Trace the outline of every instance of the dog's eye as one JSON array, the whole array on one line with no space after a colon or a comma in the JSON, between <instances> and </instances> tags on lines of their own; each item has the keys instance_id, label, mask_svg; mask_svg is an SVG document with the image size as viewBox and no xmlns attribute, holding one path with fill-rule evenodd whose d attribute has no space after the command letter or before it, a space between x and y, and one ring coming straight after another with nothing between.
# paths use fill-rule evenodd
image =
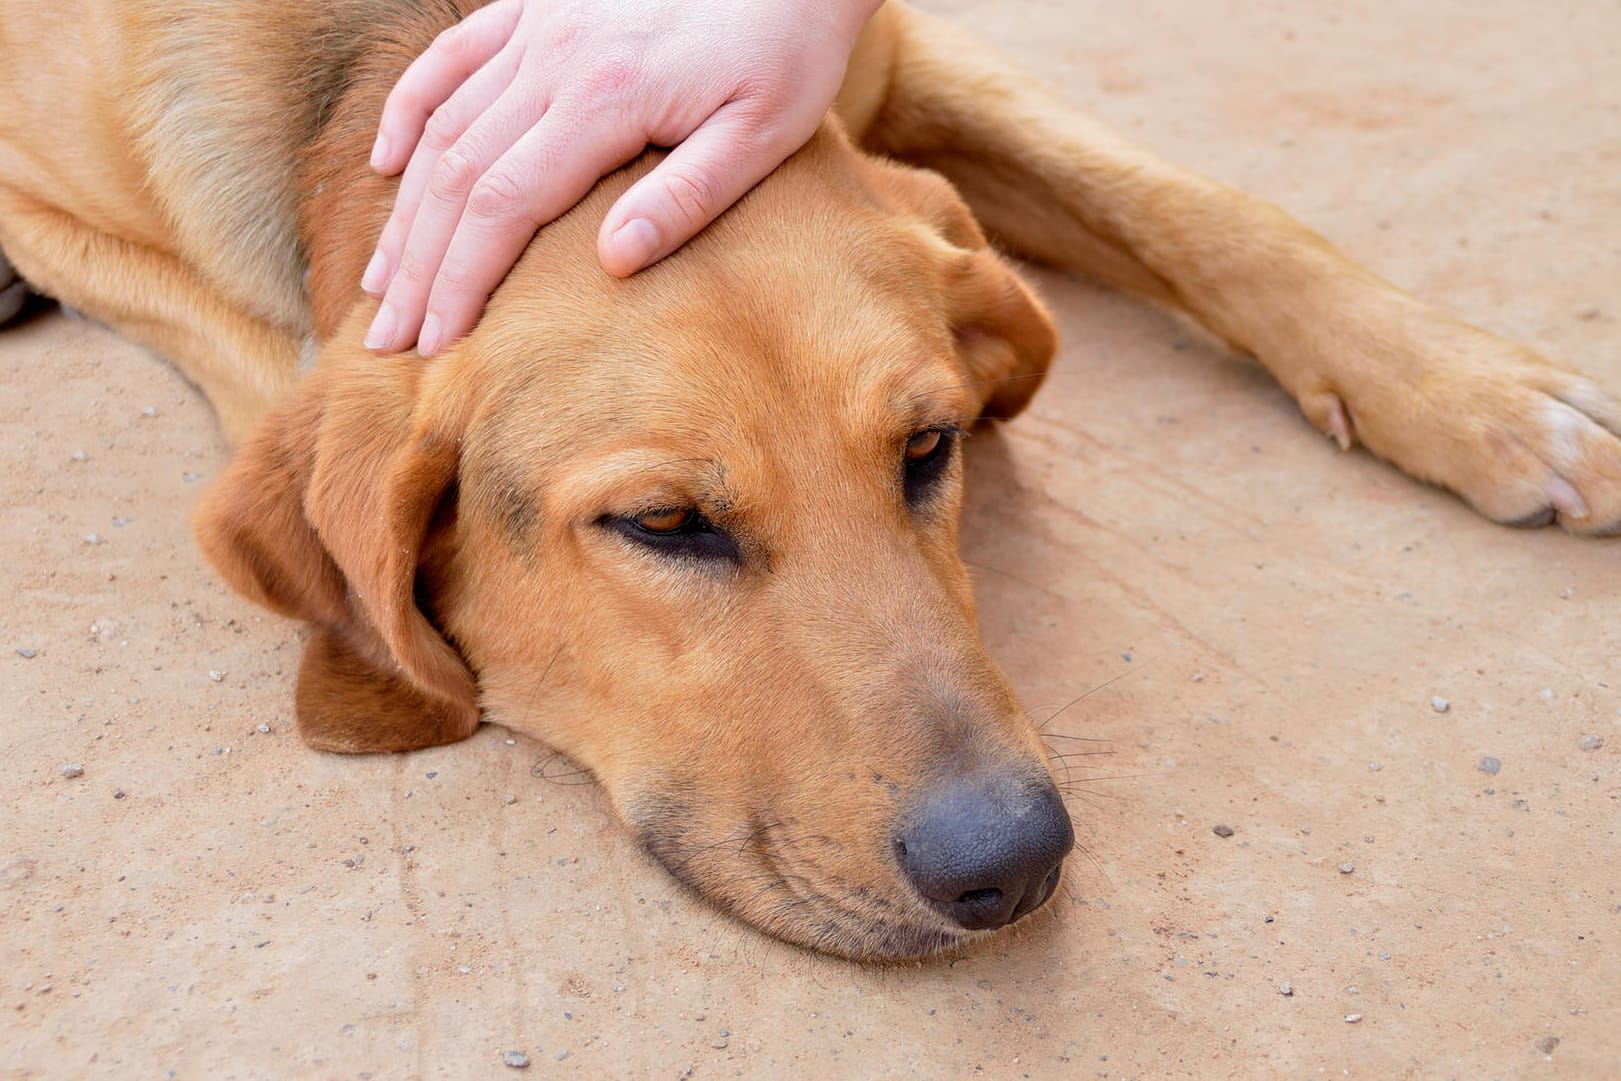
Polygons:
<instances>
[{"instance_id":1,"label":"dog's eye","mask_svg":"<svg viewBox=\"0 0 1621 1081\"><path fill-rule=\"evenodd\" d=\"M619 533L626 538L661 555L679 558L741 562L741 552L736 543L728 534L715 527L697 508L656 508L633 515L610 515L601 519L601 524Z\"/></svg>"},{"instance_id":2,"label":"dog's eye","mask_svg":"<svg viewBox=\"0 0 1621 1081\"><path fill-rule=\"evenodd\" d=\"M905 498L909 506L916 508L926 501L950 464L953 450L963 432L954 428L935 428L917 432L905 444L903 459L903 486Z\"/></svg>"},{"instance_id":3,"label":"dog's eye","mask_svg":"<svg viewBox=\"0 0 1621 1081\"><path fill-rule=\"evenodd\" d=\"M678 533L690 527L700 516L695 509L670 508L643 513L633 519L637 527L650 534L663 535Z\"/></svg>"},{"instance_id":4,"label":"dog's eye","mask_svg":"<svg viewBox=\"0 0 1621 1081\"><path fill-rule=\"evenodd\" d=\"M931 429L920 432L912 436L908 441L905 448L905 456L908 462L916 462L927 458L937 450L943 438L943 432Z\"/></svg>"}]
</instances>

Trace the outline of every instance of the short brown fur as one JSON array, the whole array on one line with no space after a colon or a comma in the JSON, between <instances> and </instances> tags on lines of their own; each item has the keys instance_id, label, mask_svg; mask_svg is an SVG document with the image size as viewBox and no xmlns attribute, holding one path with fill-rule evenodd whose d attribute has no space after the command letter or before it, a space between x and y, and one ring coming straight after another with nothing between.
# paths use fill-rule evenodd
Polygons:
<instances>
[{"instance_id":1,"label":"short brown fur","mask_svg":"<svg viewBox=\"0 0 1621 1081\"><path fill-rule=\"evenodd\" d=\"M30 281L169 356L208 396L239 453L196 518L202 548L236 589L311 628L295 701L302 735L313 747L346 752L405 750L463 739L484 717L542 739L590 768L657 860L718 903L782 938L860 958L914 957L968 938L906 885L891 848L896 809L918 789L976 767L1045 777L1047 760L1034 728L978 640L970 581L955 548L962 468L954 457L929 497L912 506L902 496L902 452L910 436L1015 415L1035 392L1056 348L1052 320L988 241L1182 310L1267 366L1321 429L1459 493L1491 517L1604 533L1621 521L1621 407L1578 374L1446 317L1359 268L1281 211L1164 164L1056 104L972 41L897 2L884 7L861 39L834 114L810 144L684 251L624 283L594 262L594 226L652 155L605 180L577 210L540 233L470 336L435 362L369 356L358 343L374 307L357 286L394 189L365 166L380 101L404 64L464 9L370 0L249 5L82 0L44 14L22 7L0 27L0 99L25 104L0 118L0 246ZM612 524L650 509L697 507L736 541L736 559L697 561L661 557Z\"/></svg>"}]
</instances>

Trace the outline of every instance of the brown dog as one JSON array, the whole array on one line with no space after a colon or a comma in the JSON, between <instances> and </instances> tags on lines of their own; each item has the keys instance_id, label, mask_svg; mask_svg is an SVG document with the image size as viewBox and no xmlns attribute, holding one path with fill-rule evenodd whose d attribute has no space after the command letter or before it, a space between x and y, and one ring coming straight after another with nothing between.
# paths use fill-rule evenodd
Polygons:
<instances>
[{"instance_id":1,"label":"brown dog","mask_svg":"<svg viewBox=\"0 0 1621 1081\"><path fill-rule=\"evenodd\" d=\"M1054 104L968 41L896 2L881 11L859 46L835 113L811 144L680 254L624 283L595 265L594 224L648 160L605 180L577 211L541 232L469 337L436 362L371 357L359 344L374 307L357 286L393 191L365 165L382 97L406 62L463 12L450 1L312 0L234 6L145 1L9 11L0 42L0 248L33 284L164 353L206 392L233 443L253 433L198 515L199 539L221 572L249 597L311 625L296 701L301 733L312 746L340 751L402 750L465 739L484 717L540 738L590 768L656 857L677 876L742 917L786 939L858 957L913 957L1018 919L1050 896L1073 837L1036 732L977 639L969 581L956 551L961 433L980 418L1012 416L1031 396L1056 348L1050 319L985 239L1182 310L1268 366L1320 429L1459 493L1492 518L1602 534L1621 523L1621 406L1579 375L1444 316L1358 268L1280 211L1164 165Z\"/></svg>"}]
</instances>

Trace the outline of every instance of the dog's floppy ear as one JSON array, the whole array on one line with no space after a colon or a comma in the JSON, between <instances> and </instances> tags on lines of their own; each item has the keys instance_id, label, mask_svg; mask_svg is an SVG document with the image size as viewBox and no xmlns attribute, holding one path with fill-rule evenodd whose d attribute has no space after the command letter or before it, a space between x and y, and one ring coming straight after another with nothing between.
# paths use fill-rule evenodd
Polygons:
<instances>
[{"instance_id":1,"label":"dog's floppy ear","mask_svg":"<svg viewBox=\"0 0 1621 1081\"><path fill-rule=\"evenodd\" d=\"M1010 265L996 252L960 194L945 178L928 170L869 163L872 191L880 203L899 216L912 219L936 269L931 287L943 298L954 333L965 385L978 403L981 419L1009 419L1024 408L1040 386L1058 348L1054 319Z\"/></svg>"},{"instance_id":2,"label":"dog's floppy ear","mask_svg":"<svg viewBox=\"0 0 1621 1081\"><path fill-rule=\"evenodd\" d=\"M344 752L405 750L457 741L471 735L479 722L475 681L465 663L418 605L416 585L426 538L455 486L460 445L418 410L419 365L368 358L338 371L326 363L260 426L203 501L194 523L202 550L226 580L252 600L312 625L298 681L296 705L301 737L314 748Z\"/></svg>"},{"instance_id":3,"label":"dog's floppy ear","mask_svg":"<svg viewBox=\"0 0 1621 1081\"><path fill-rule=\"evenodd\" d=\"M953 320L959 357L969 389L979 401L981 419L1010 419L1022 410L1040 387L1057 349L1056 327L1049 313L1012 268L991 249L984 246L969 253L948 271L944 290Z\"/></svg>"}]
</instances>

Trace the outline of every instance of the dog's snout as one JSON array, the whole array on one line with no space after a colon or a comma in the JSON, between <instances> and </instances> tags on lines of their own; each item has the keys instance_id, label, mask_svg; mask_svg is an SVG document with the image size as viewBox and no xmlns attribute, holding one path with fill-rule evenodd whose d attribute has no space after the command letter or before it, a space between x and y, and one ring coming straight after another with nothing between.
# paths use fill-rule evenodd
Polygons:
<instances>
[{"instance_id":1,"label":"dog's snout","mask_svg":"<svg viewBox=\"0 0 1621 1081\"><path fill-rule=\"evenodd\" d=\"M931 903L967 930L994 929L1011 923L1040 907L1056 888L1063 860L1075 842L1072 825L1058 792L1049 779L1012 778L998 775L976 775L940 782L924 793L912 810L897 841L897 854L913 886Z\"/></svg>"}]
</instances>

